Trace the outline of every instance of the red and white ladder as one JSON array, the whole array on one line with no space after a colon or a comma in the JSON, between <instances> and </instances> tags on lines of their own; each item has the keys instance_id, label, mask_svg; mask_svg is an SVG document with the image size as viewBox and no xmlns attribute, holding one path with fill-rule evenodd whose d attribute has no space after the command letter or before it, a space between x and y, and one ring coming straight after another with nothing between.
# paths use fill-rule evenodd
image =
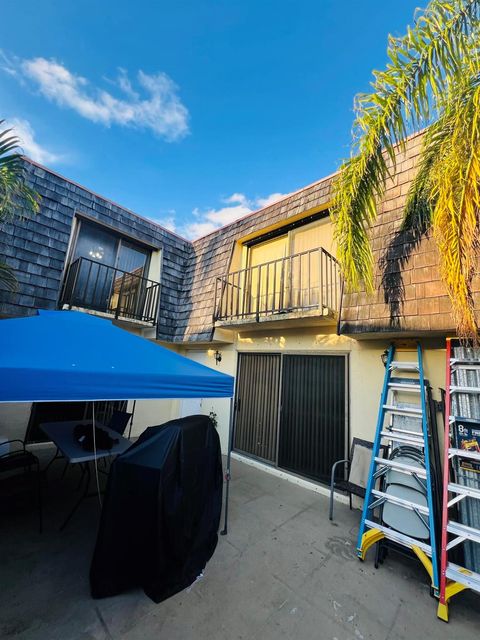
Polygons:
<instances>
[{"instance_id":1,"label":"red and white ladder","mask_svg":"<svg viewBox=\"0 0 480 640\"><path fill-rule=\"evenodd\" d=\"M455 340L448 338L446 348L446 387L443 486L440 585L439 604L437 614L440 619L448 621L448 607L451 597L468 588L480 594L480 573L450 561L453 549L465 544L474 550L474 554L478 559L480 552L480 527L457 521L463 518L458 516L466 512L480 514L480 489L466 480L467 474L460 472L463 466L479 469L472 474L480 479L480 445L480 437L463 442L459 445L458 430L463 428L466 433L478 432L472 427L480 427L480 350L459 346L455 348ZM452 509L455 505L458 512L455 520L452 515ZM474 500L473 507L466 508L466 501ZM474 524L479 523L478 515L474 520Z\"/></svg>"}]
</instances>

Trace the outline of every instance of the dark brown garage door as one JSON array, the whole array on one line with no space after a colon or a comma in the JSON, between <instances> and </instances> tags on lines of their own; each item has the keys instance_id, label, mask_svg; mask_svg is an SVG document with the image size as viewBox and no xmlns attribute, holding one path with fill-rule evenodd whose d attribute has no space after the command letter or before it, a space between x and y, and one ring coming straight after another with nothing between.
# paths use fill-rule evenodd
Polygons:
<instances>
[{"instance_id":1,"label":"dark brown garage door","mask_svg":"<svg viewBox=\"0 0 480 640\"><path fill-rule=\"evenodd\" d=\"M346 429L345 400L346 377L345 372L345 357L332 355L284 355L283 360L282 391L282 407L280 420L278 462L279 467L326 482L335 461L344 458Z\"/></svg>"},{"instance_id":2,"label":"dark brown garage door","mask_svg":"<svg viewBox=\"0 0 480 640\"><path fill-rule=\"evenodd\" d=\"M235 438L234 445L235 449L275 464L277 456L277 445L280 379L281 356L277 354L239 354L235 404L236 410Z\"/></svg>"},{"instance_id":3,"label":"dark brown garage door","mask_svg":"<svg viewBox=\"0 0 480 640\"><path fill-rule=\"evenodd\" d=\"M347 357L342 355L239 354L236 403L235 449L270 462L282 468L307 477L327 482L333 462L345 457L347 430L346 400L347 396Z\"/></svg>"}]
</instances>

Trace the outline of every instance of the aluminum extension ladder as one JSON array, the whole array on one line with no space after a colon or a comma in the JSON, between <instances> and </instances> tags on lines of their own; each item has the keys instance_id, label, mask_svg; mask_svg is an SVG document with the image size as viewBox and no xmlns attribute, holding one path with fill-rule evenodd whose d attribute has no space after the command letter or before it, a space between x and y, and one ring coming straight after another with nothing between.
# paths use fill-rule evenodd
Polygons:
<instances>
[{"instance_id":1,"label":"aluminum extension ladder","mask_svg":"<svg viewBox=\"0 0 480 640\"><path fill-rule=\"evenodd\" d=\"M459 419L468 422L470 418L478 421L480 417L480 350L459 346L452 351L452 338L447 340L446 357L446 381L443 495L441 554L440 594L437 615L441 620L448 621L448 604L451 597L467 588L480 593L480 574L450 561L452 549L462 544L466 562L479 566L480 552L480 490L478 486L478 471L461 472L462 460L480 468L480 453L475 445L474 449L456 447L453 431ZM452 519L449 512L453 505L457 505L458 513L456 520ZM468 524L460 523L457 519L466 519ZM470 499L473 503L467 504Z\"/></svg>"},{"instance_id":2,"label":"aluminum extension ladder","mask_svg":"<svg viewBox=\"0 0 480 640\"><path fill-rule=\"evenodd\" d=\"M417 343L416 349L402 349L416 354L415 361L394 360L396 350L393 344L389 348L371 461L357 545L357 555L363 561L370 547L381 540L386 539L411 550L419 559L430 576L432 592L438 596L439 590L439 566L435 532L435 519L430 458L426 393L421 346ZM392 470L404 474L423 484L427 505L422 505L390 495L377 487L382 478ZM428 539L422 540L406 535L382 522L382 507L389 502L400 508L413 511L423 523L428 532ZM414 448L423 459L423 469L387 458L381 457L381 449L385 447L387 442L387 451L391 452L395 447L402 446ZM418 402L405 404L398 399L407 394ZM407 373L409 377L393 377L394 374L400 376Z\"/></svg>"}]
</instances>

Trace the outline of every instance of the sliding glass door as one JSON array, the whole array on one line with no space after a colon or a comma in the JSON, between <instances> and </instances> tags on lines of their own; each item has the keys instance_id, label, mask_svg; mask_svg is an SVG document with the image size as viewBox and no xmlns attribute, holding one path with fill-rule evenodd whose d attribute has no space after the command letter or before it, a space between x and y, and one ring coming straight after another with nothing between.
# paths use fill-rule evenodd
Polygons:
<instances>
[{"instance_id":1,"label":"sliding glass door","mask_svg":"<svg viewBox=\"0 0 480 640\"><path fill-rule=\"evenodd\" d=\"M72 259L72 263L81 258L75 273L75 304L104 312L119 309L121 315L123 309L128 309L132 316L145 302L145 283L143 279L147 274L149 252L144 249L125 240L96 224L81 220L79 227Z\"/></svg>"}]
</instances>

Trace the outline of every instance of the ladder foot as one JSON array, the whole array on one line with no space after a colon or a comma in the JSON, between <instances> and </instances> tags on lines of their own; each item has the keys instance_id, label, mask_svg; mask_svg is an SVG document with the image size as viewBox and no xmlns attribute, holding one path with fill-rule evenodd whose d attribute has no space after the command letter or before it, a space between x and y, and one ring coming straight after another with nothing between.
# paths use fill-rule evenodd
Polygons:
<instances>
[{"instance_id":1,"label":"ladder foot","mask_svg":"<svg viewBox=\"0 0 480 640\"><path fill-rule=\"evenodd\" d=\"M440 602L439 602L437 610L437 617L445 622L448 622L448 604Z\"/></svg>"},{"instance_id":2,"label":"ladder foot","mask_svg":"<svg viewBox=\"0 0 480 640\"><path fill-rule=\"evenodd\" d=\"M418 547L414 545L412 546L412 550L418 558L424 567L427 572L429 576L431 581L430 594L433 597L439 597L439 593L438 586L434 584L434 578L433 567L431 559L427 556L425 552Z\"/></svg>"},{"instance_id":3,"label":"ladder foot","mask_svg":"<svg viewBox=\"0 0 480 640\"><path fill-rule=\"evenodd\" d=\"M385 537L384 533L383 533L377 529L373 528L364 533L361 540L361 544L359 548L357 548L357 554L360 559L364 560L367 552L370 547Z\"/></svg>"}]
</instances>

